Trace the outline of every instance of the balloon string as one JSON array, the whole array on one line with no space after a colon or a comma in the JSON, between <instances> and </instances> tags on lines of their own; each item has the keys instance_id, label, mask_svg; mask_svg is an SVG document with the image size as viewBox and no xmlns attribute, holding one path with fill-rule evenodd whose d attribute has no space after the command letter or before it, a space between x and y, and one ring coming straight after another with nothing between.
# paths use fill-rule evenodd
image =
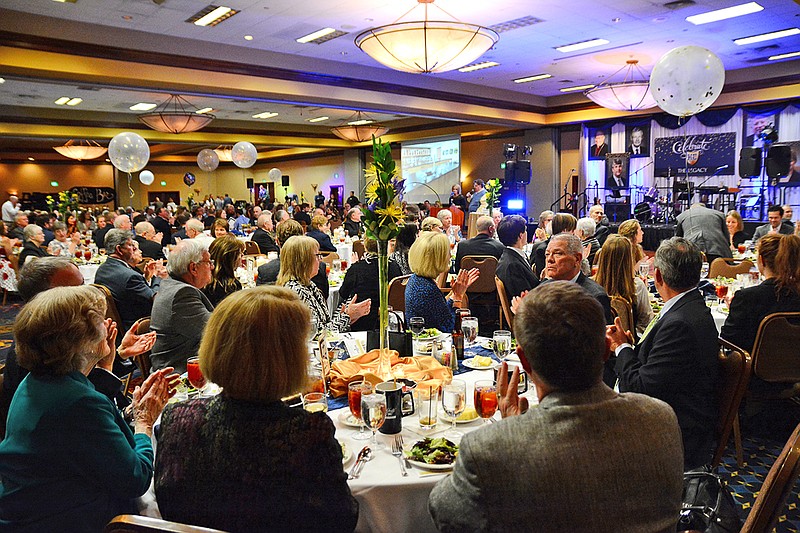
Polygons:
<instances>
[{"instance_id":1,"label":"balloon string","mask_svg":"<svg viewBox=\"0 0 800 533\"><path fill-rule=\"evenodd\" d=\"M131 181L132 177L130 171L127 175L128 183L129 194L130 198L133 198L135 194L135 193L131 186Z\"/></svg>"}]
</instances>

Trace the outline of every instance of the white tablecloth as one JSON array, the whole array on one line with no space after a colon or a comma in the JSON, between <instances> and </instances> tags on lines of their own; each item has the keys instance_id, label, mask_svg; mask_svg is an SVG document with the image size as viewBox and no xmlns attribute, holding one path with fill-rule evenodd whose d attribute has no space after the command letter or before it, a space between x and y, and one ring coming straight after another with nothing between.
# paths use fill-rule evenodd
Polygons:
<instances>
[{"instance_id":1,"label":"white tablecloth","mask_svg":"<svg viewBox=\"0 0 800 533\"><path fill-rule=\"evenodd\" d=\"M353 248L351 243L335 243L335 247L336 247L339 258L345 260L349 263L351 259L352 252Z\"/></svg>"},{"instance_id":2,"label":"white tablecloth","mask_svg":"<svg viewBox=\"0 0 800 533\"><path fill-rule=\"evenodd\" d=\"M90 284L94 283L96 273L100 265L94 264L85 264L83 265L78 265L79 270L83 276L85 284Z\"/></svg>"}]
</instances>

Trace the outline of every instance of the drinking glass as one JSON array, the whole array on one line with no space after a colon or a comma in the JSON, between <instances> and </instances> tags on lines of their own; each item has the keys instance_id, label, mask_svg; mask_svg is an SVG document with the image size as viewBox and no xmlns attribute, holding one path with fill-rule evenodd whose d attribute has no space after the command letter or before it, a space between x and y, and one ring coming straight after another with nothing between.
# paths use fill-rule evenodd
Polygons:
<instances>
[{"instance_id":1,"label":"drinking glass","mask_svg":"<svg viewBox=\"0 0 800 533\"><path fill-rule=\"evenodd\" d=\"M342 259L340 260L341 270L344 271L348 268L348 262L346 259Z\"/></svg>"},{"instance_id":2,"label":"drinking glass","mask_svg":"<svg viewBox=\"0 0 800 533\"><path fill-rule=\"evenodd\" d=\"M190 384L202 394L207 384L207 381L200 370L198 357L194 357L187 360L187 376Z\"/></svg>"},{"instance_id":3,"label":"drinking glass","mask_svg":"<svg viewBox=\"0 0 800 533\"><path fill-rule=\"evenodd\" d=\"M707 262L703 262L701 268L701 278L705 280L708 276L709 272L709 263Z\"/></svg>"},{"instance_id":4,"label":"drinking glass","mask_svg":"<svg viewBox=\"0 0 800 533\"><path fill-rule=\"evenodd\" d=\"M84 248L83 255L84 259L88 262L91 258L92 257L92 253L87 247L85 250Z\"/></svg>"},{"instance_id":5,"label":"drinking glass","mask_svg":"<svg viewBox=\"0 0 800 533\"><path fill-rule=\"evenodd\" d=\"M348 385L348 403L351 413L358 421L360 427L358 431L352 433L351 438L355 440L365 440L370 438L370 435L364 431L365 425L362 417L361 404L362 397L373 394L374 390L372 384L367 381L361 382L353 382Z\"/></svg>"},{"instance_id":6,"label":"drinking glass","mask_svg":"<svg viewBox=\"0 0 800 533\"><path fill-rule=\"evenodd\" d=\"M723 281L719 281L716 285L716 293L718 300L718 305L722 305L724 299L727 294L728 290L728 284Z\"/></svg>"},{"instance_id":7,"label":"drinking glass","mask_svg":"<svg viewBox=\"0 0 800 533\"><path fill-rule=\"evenodd\" d=\"M332 269L334 273L340 273L342 270L342 265L341 260L333 260L332 265Z\"/></svg>"},{"instance_id":8,"label":"drinking glass","mask_svg":"<svg viewBox=\"0 0 800 533\"><path fill-rule=\"evenodd\" d=\"M497 390L493 380L480 380L475 382L474 391L474 406L479 416L485 420L485 424L489 424L489 420L495 413L498 406Z\"/></svg>"},{"instance_id":9,"label":"drinking glass","mask_svg":"<svg viewBox=\"0 0 800 533\"><path fill-rule=\"evenodd\" d=\"M478 318L471 316L467 316L462 318L462 330L464 334L464 338L467 343L466 347L468 348L474 346L475 339L476 339L479 327L478 326Z\"/></svg>"},{"instance_id":10,"label":"drinking glass","mask_svg":"<svg viewBox=\"0 0 800 533\"><path fill-rule=\"evenodd\" d=\"M318 322L316 318L312 317L311 320L309 334L308 342L312 342L316 336L318 329Z\"/></svg>"},{"instance_id":11,"label":"drinking glass","mask_svg":"<svg viewBox=\"0 0 800 533\"><path fill-rule=\"evenodd\" d=\"M642 278L646 280L649 274L650 266L647 262L643 262L639 264L639 273Z\"/></svg>"},{"instance_id":12,"label":"drinking glass","mask_svg":"<svg viewBox=\"0 0 800 533\"><path fill-rule=\"evenodd\" d=\"M419 425L422 430L430 430L434 429L438 421L439 386L416 386L415 393L416 393L415 406L419 415Z\"/></svg>"},{"instance_id":13,"label":"drinking glass","mask_svg":"<svg viewBox=\"0 0 800 533\"><path fill-rule=\"evenodd\" d=\"M465 410L466 404L466 384L464 380L455 379L443 387L442 394L442 406L443 410L452 420L452 425L450 429L444 433L444 436L451 439L458 439L464 434L456 430L456 418Z\"/></svg>"},{"instance_id":14,"label":"drinking glass","mask_svg":"<svg viewBox=\"0 0 800 533\"><path fill-rule=\"evenodd\" d=\"M493 341L492 345L495 356L501 361L511 353L511 332L507 330L496 330L493 335Z\"/></svg>"},{"instance_id":15,"label":"drinking glass","mask_svg":"<svg viewBox=\"0 0 800 533\"><path fill-rule=\"evenodd\" d=\"M746 251L746 247L744 244L740 244L737 246L737 250L740 255L744 255Z\"/></svg>"},{"instance_id":16,"label":"drinking glass","mask_svg":"<svg viewBox=\"0 0 800 533\"><path fill-rule=\"evenodd\" d=\"M409 320L409 326L414 336L414 338L418 338L422 332L425 326L425 321L423 317L411 317Z\"/></svg>"},{"instance_id":17,"label":"drinking glass","mask_svg":"<svg viewBox=\"0 0 800 533\"><path fill-rule=\"evenodd\" d=\"M328 410L327 396L323 393L317 392L313 392L306 394L302 397L303 407L306 411L313 413L314 412L327 412Z\"/></svg>"},{"instance_id":18,"label":"drinking glass","mask_svg":"<svg viewBox=\"0 0 800 533\"><path fill-rule=\"evenodd\" d=\"M373 451L383 449L384 445L378 442L376 436L376 431L384 424L386 413L386 398L384 394L374 393L366 395L362 395L361 402L361 412L364 423L372 432L372 436L370 444Z\"/></svg>"}]
</instances>

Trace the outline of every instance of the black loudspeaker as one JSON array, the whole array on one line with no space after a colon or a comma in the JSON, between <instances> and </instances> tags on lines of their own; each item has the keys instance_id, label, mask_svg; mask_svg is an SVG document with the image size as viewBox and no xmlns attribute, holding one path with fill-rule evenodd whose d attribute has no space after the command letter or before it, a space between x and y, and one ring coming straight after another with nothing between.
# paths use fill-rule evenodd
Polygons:
<instances>
[{"instance_id":1,"label":"black loudspeaker","mask_svg":"<svg viewBox=\"0 0 800 533\"><path fill-rule=\"evenodd\" d=\"M630 212L631 208L629 203L606 203L604 206L604 211L610 222L621 222L630 219Z\"/></svg>"},{"instance_id":2,"label":"black loudspeaker","mask_svg":"<svg viewBox=\"0 0 800 533\"><path fill-rule=\"evenodd\" d=\"M289 175L282 175L282 186L285 187L289 187Z\"/></svg>"},{"instance_id":3,"label":"black loudspeaker","mask_svg":"<svg viewBox=\"0 0 800 533\"><path fill-rule=\"evenodd\" d=\"M762 162L761 160L762 154L761 148L753 147L743 147L740 152L739 165L739 176L743 178L756 177L760 175Z\"/></svg>"},{"instance_id":4,"label":"black loudspeaker","mask_svg":"<svg viewBox=\"0 0 800 533\"><path fill-rule=\"evenodd\" d=\"M524 185L530 184L532 174L530 161L524 160L517 160L515 161L506 161L505 172L505 181L511 183L516 183Z\"/></svg>"},{"instance_id":5,"label":"black loudspeaker","mask_svg":"<svg viewBox=\"0 0 800 533\"><path fill-rule=\"evenodd\" d=\"M791 161L791 146L787 145L776 145L769 148L765 164L767 176L771 178L777 178L788 175L791 169L789 168Z\"/></svg>"},{"instance_id":6,"label":"black loudspeaker","mask_svg":"<svg viewBox=\"0 0 800 533\"><path fill-rule=\"evenodd\" d=\"M254 179L252 178L247 178L246 180L247 188L249 189L253 189L254 187Z\"/></svg>"}]
</instances>

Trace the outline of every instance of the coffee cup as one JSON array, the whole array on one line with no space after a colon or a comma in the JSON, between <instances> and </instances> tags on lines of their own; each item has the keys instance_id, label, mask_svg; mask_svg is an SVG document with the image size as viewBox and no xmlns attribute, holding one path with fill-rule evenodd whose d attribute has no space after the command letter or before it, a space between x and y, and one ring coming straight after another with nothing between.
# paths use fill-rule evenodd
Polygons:
<instances>
[{"instance_id":1,"label":"coffee cup","mask_svg":"<svg viewBox=\"0 0 800 533\"><path fill-rule=\"evenodd\" d=\"M511 379L513 370L515 366L519 369L519 381L517 385L517 391L519 395L527 391L529 387L528 381L528 377L524 369L520 366L509 363L507 363L508 367L508 383L511 384ZM494 369L494 381L497 385L497 380L501 366L502 365L497 365Z\"/></svg>"},{"instance_id":2,"label":"coffee cup","mask_svg":"<svg viewBox=\"0 0 800 533\"><path fill-rule=\"evenodd\" d=\"M375 388L375 392L386 395L386 414L385 421L379 430L382 434L396 434L402 432L402 417L415 413L415 406L412 392L403 390L404 383L397 381L391 381L378 384ZM408 406L408 402L403 402L407 396L410 401L410 409L404 409L404 404Z\"/></svg>"}]
</instances>

